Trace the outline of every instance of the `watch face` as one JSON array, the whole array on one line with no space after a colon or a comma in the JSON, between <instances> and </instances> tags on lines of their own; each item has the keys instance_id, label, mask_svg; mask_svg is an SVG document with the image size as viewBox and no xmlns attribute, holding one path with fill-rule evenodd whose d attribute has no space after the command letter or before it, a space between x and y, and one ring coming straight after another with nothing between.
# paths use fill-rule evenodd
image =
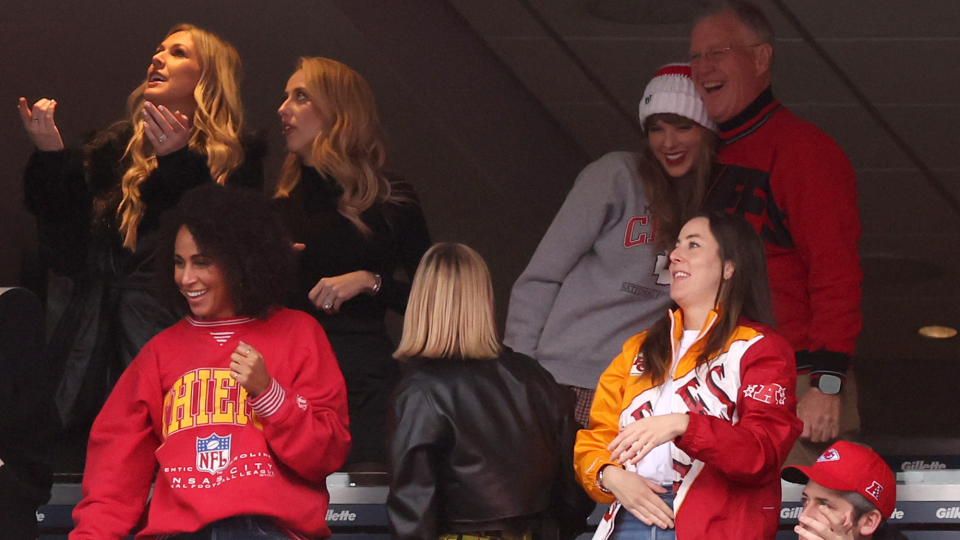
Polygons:
<instances>
[{"instance_id":1,"label":"watch face","mask_svg":"<svg viewBox=\"0 0 960 540\"><path fill-rule=\"evenodd\" d=\"M838 394L841 389L841 379L837 376L827 374L829 375L823 375L819 378L818 385L818 389L825 394L833 395Z\"/></svg>"}]
</instances>

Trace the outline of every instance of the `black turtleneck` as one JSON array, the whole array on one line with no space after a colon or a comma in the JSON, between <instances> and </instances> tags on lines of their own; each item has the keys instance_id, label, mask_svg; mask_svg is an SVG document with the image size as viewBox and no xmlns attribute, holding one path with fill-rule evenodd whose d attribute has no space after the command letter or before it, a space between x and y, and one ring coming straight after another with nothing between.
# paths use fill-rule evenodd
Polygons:
<instances>
[{"instance_id":1,"label":"black turtleneck","mask_svg":"<svg viewBox=\"0 0 960 540\"><path fill-rule=\"evenodd\" d=\"M426 222L412 187L403 181L391 182L393 195L401 198L400 202L377 202L360 216L372 232L366 237L350 220L337 211L337 203L343 191L334 179L320 174L314 167L302 167L300 181L287 198L277 199L276 205L288 227L293 240L306 246L299 256L298 280L293 294L287 303L289 307L310 313L319 320L327 332L380 332L384 327L383 318L387 309L403 314L410 291L410 283L422 256L431 244ZM307 295L321 278L336 276L364 269L382 277L382 289L375 295L360 294L344 303L338 314L328 315L313 306ZM404 281L395 280L395 272L401 268L408 278Z\"/></svg>"}]
</instances>

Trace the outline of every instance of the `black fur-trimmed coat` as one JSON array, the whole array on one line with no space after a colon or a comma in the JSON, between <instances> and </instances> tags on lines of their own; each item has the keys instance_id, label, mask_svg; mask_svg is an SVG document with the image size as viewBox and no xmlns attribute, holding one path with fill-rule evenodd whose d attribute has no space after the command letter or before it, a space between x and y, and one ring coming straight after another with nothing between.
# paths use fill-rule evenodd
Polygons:
<instances>
[{"instance_id":1,"label":"black fur-trimmed coat","mask_svg":"<svg viewBox=\"0 0 960 540\"><path fill-rule=\"evenodd\" d=\"M28 161L24 175L25 206L36 217L41 266L48 270L47 311L57 324L43 353L59 378L55 403L63 426L85 428L93 421L114 381L149 339L178 320L154 296L154 255L161 214L176 205L186 191L212 181L205 156L183 149L158 158L158 166L140 186L141 198L147 207L138 228L137 250L123 248L117 212L122 195L120 181L130 162L122 157L133 132L128 122L120 122L94 134L79 148L51 152L35 151ZM245 161L230 177L227 183L262 190L264 180L262 160L266 148L260 140L249 138L244 141Z\"/></svg>"}]
</instances>

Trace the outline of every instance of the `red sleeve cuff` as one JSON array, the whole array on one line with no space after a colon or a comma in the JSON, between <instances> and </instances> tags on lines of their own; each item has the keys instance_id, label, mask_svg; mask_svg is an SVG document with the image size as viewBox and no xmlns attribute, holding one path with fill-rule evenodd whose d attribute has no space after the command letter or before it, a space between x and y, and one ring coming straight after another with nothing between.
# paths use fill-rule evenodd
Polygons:
<instances>
[{"instance_id":1,"label":"red sleeve cuff","mask_svg":"<svg viewBox=\"0 0 960 540\"><path fill-rule=\"evenodd\" d=\"M672 440L676 446L683 451L689 454L697 450L694 445L697 435L697 431L701 429L702 422L699 414L687 412L689 420L687 428L684 433Z\"/></svg>"},{"instance_id":2,"label":"red sleeve cuff","mask_svg":"<svg viewBox=\"0 0 960 540\"><path fill-rule=\"evenodd\" d=\"M271 379L271 383L267 391L263 392L260 396L251 400L250 405L258 417L265 418L275 414L281 407L285 399L285 392L275 379Z\"/></svg>"}]
</instances>

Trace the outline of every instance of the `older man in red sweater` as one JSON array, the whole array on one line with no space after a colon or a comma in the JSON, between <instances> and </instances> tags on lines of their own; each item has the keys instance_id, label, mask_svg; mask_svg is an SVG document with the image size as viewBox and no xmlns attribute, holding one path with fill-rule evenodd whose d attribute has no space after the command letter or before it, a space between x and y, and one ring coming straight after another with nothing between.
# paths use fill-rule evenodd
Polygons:
<instances>
[{"instance_id":1,"label":"older man in red sweater","mask_svg":"<svg viewBox=\"0 0 960 540\"><path fill-rule=\"evenodd\" d=\"M719 175L708 194L706 207L744 214L764 240L778 330L787 338L796 352L798 373L798 414L805 428L787 463L811 464L832 440L859 427L854 382L848 370L862 322L860 307L862 274L857 247L861 229L858 216L855 173L841 148L818 128L796 117L772 96L770 71L773 52L773 30L762 11L747 2L728 0L701 17L692 31L690 49L692 76L710 117L718 124L724 145L719 156Z\"/></svg>"}]
</instances>

